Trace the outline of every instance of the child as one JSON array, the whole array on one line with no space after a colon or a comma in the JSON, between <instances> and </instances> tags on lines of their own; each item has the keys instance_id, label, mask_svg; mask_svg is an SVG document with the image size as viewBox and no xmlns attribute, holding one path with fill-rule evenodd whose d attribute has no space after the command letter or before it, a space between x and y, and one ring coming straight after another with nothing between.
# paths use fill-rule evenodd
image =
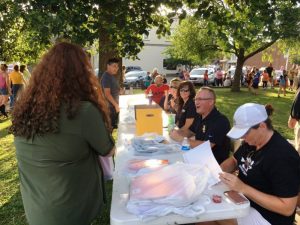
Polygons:
<instances>
[{"instance_id":1,"label":"child","mask_svg":"<svg viewBox=\"0 0 300 225\"><path fill-rule=\"evenodd\" d=\"M280 94L283 89L283 93L285 97L286 95L286 79L284 75L280 75L279 82L279 83L278 97L280 97Z\"/></svg>"},{"instance_id":2,"label":"child","mask_svg":"<svg viewBox=\"0 0 300 225\"><path fill-rule=\"evenodd\" d=\"M266 70L264 70L262 76L263 89L266 90L267 88L267 84L269 80L269 75Z\"/></svg>"}]
</instances>

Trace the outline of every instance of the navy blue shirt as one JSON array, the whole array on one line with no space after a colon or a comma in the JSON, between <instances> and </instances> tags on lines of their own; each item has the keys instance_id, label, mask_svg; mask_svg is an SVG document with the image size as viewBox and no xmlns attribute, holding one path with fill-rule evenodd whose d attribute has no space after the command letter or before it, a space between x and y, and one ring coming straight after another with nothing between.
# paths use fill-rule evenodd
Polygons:
<instances>
[{"instance_id":1,"label":"navy blue shirt","mask_svg":"<svg viewBox=\"0 0 300 225\"><path fill-rule=\"evenodd\" d=\"M195 119L189 130L195 133L195 139L202 141L209 141L216 145L211 149L218 163L220 164L229 157L231 146L230 139L226 135L230 129L230 123L227 117L219 112L215 107L203 120L202 116L198 113Z\"/></svg>"},{"instance_id":2,"label":"navy blue shirt","mask_svg":"<svg viewBox=\"0 0 300 225\"><path fill-rule=\"evenodd\" d=\"M195 104L193 99L191 98L189 98L185 104L183 106L180 112L177 112L176 115L175 121L179 128L183 127L185 125L186 119L195 118L197 115Z\"/></svg>"},{"instance_id":3,"label":"navy blue shirt","mask_svg":"<svg viewBox=\"0 0 300 225\"><path fill-rule=\"evenodd\" d=\"M119 103L119 84L117 78L117 76L109 74L108 72L104 72L101 79L101 82L103 89L106 88L110 88L110 91L112 96L117 103Z\"/></svg>"}]
</instances>

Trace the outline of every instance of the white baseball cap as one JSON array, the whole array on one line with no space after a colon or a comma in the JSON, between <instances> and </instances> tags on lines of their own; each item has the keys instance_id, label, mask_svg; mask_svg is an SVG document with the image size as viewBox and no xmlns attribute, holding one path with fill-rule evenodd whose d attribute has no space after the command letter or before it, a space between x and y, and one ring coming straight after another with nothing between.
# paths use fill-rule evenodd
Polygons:
<instances>
[{"instance_id":1,"label":"white baseball cap","mask_svg":"<svg viewBox=\"0 0 300 225\"><path fill-rule=\"evenodd\" d=\"M227 136L233 139L238 139L245 135L250 128L266 120L268 117L266 110L264 105L253 103L246 103L241 106L235 111L234 116L234 124L232 128L227 134Z\"/></svg>"}]
</instances>

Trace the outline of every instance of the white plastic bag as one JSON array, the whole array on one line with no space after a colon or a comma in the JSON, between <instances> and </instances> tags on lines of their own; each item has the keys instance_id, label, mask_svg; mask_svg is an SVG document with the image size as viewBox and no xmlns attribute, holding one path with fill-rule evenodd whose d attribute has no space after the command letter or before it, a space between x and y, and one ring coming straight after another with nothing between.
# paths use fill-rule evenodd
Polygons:
<instances>
[{"instance_id":1,"label":"white plastic bag","mask_svg":"<svg viewBox=\"0 0 300 225\"><path fill-rule=\"evenodd\" d=\"M113 175L114 165L112 157L99 156L99 161L102 168L103 174L105 180L111 180L113 179Z\"/></svg>"},{"instance_id":2,"label":"white plastic bag","mask_svg":"<svg viewBox=\"0 0 300 225\"><path fill-rule=\"evenodd\" d=\"M156 217L166 215L170 213L176 213L185 216L196 216L204 212L205 209L202 203L204 201L199 202L202 193L206 187L208 178L210 174L209 170L205 167L201 167L197 165L190 165L181 163L177 163L162 168L150 173L134 178L131 183L130 190L130 197L127 206L127 210L143 219L155 218ZM193 205L197 203L197 206Z\"/></svg>"}]
</instances>

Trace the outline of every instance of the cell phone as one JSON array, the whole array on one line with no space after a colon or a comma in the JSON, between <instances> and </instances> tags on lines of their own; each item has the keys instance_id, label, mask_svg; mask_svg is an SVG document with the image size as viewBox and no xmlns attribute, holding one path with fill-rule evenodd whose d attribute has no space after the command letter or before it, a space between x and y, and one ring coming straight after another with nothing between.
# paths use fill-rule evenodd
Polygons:
<instances>
[{"instance_id":1,"label":"cell phone","mask_svg":"<svg viewBox=\"0 0 300 225\"><path fill-rule=\"evenodd\" d=\"M224 195L227 197L233 202L236 204L241 205L239 204L243 204L249 202L249 200L245 197L237 192L232 190L228 191L226 191L225 190Z\"/></svg>"}]
</instances>

